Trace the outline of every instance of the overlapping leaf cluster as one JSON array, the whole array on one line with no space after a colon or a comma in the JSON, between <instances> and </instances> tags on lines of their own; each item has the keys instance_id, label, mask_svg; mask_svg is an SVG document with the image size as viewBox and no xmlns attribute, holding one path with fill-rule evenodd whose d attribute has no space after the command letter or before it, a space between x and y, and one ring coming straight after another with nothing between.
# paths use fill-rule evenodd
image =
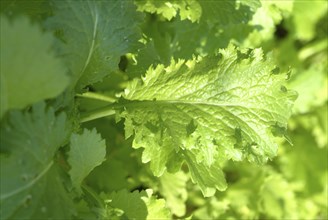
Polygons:
<instances>
[{"instance_id":1,"label":"overlapping leaf cluster","mask_svg":"<svg viewBox=\"0 0 328 220\"><path fill-rule=\"evenodd\" d=\"M302 1L222 0L218 1L176 0L169 1L145 0L107 1L85 0L37 0L20 2L3 0L1 4L1 101L0 109L1 125L0 156L1 172L0 219L170 219L178 217L193 219L312 219L327 218L327 70L327 1L316 1L312 4Z\"/></svg>"}]
</instances>

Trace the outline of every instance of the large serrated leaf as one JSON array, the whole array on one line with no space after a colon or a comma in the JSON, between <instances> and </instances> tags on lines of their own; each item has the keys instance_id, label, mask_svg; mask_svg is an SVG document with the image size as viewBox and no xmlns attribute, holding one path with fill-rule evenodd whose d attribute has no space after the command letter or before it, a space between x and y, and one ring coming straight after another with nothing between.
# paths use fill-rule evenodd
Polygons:
<instances>
[{"instance_id":1,"label":"large serrated leaf","mask_svg":"<svg viewBox=\"0 0 328 220\"><path fill-rule=\"evenodd\" d=\"M215 189L225 190L226 186L224 175L220 169L220 163L226 159L241 160L245 159L261 163L276 155L277 145L272 132L281 133L286 129L287 120L290 115L295 93L288 90L283 86L286 75L278 74L279 70L271 64L271 60L264 58L261 49L240 51L231 46L216 56L176 62L167 67L160 65L155 68L150 68L143 80L134 80L125 91L124 98L129 101L122 103L126 108L121 114L126 120L127 137L134 134L133 148L145 148L143 155L143 162L151 162L151 168L156 176L161 176L166 169L177 171L184 161L188 164L193 180L198 183L206 196L214 195Z\"/></svg>"}]
</instances>

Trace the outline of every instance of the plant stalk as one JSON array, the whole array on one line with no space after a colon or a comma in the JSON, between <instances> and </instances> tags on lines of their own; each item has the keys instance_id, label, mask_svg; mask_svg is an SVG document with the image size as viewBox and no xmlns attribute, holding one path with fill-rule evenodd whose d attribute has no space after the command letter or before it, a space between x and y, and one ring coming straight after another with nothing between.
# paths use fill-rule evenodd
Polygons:
<instances>
[{"instance_id":1,"label":"plant stalk","mask_svg":"<svg viewBox=\"0 0 328 220\"><path fill-rule=\"evenodd\" d=\"M86 92L82 94L78 94L75 96L82 98L86 98L98 100L108 102L108 103L112 103L118 100L115 99L117 98L110 97L102 94L91 92Z\"/></svg>"},{"instance_id":2,"label":"plant stalk","mask_svg":"<svg viewBox=\"0 0 328 220\"><path fill-rule=\"evenodd\" d=\"M84 113L81 114L81 118L80 121L81 123L86 122L100 118L109 116L114 115L115 115L115 110L114 110L112 105L104 107L97 109L96 110Z\"/></svg>"}]
</instances>

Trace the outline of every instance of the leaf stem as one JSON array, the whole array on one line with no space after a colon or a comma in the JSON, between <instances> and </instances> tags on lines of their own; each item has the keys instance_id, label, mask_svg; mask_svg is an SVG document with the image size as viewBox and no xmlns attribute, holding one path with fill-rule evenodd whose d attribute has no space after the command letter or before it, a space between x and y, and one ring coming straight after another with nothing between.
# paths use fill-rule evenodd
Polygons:
<instances>
[{"instance_id":1,"label":"leaf stem","mask_svg":"<svg viewBox=\"0 0 328 220\"><path fill-rule=\"evenodd\" d=\"M112 105L110 105L105 107L104 107L94 110L90 112L83 113L82 112L80 121L81 123L90 121L96 119L113 115L115 115L115 110L114 110Z\"/></svg>"},{"instance_id":2,"label":"leaf stem","mask_svg":"<svg viewBox=\"0 0 328 220\"><path fill-rule=\"evenodd\" d=\"M100 208L103 210L105 209L105 206L103 202L99 197L95 191L94 193L94 191L91 187L87 186L84 182L81 186L84 191L88 193L94 201L99 207Z\"/></svg>"},{"instance_id":3,"label":"leaf stem","mask_svg":"<svg viewBox=\"0 0 328 220\"><path fill-rule=\"evenodd\" d=\"M98 100L103 101L110 103L112 103L118 100L116 100L116 99L105 95L93 92L86 92L82 94L78 94L75 96L82 98L86 98Z\"/></svg>"},{"instance_id":4,"label":"leaf stem","mask_svg":"<svg viewBox=\"0 0 328 220\"><path fill-rule=\"evenodd\" d=\"M114 115L116 111L115 110L126 107L134 106L135 107L142 107L160 105L169 105L173 104L180 105L196 105L209 106L220 107L225 108L223 107L243 106L239 104L222 103L204 102L200 101L180 100L129 100L125 100L125 103L112 103L108 105L89 112L83 113L82 112L80 122L85 122L100 118L109 116Z\"/></svg>"},{"instance_id":5,"label":"leaf stem","mask_svg":"<svg viewBox=\"0 0 328 220\"><path fill-rule=\"evenodd\" d=\"M0 196L0 201L2 201L9 198L14 196L28 189L38 183L38 182L43 176L47 174L48 170L49 171L53 164L53 161L52 161L46 165L46 166L36 177L26 184L12 191L8 192L5 193Z\"/></svg>"}]
</instances>

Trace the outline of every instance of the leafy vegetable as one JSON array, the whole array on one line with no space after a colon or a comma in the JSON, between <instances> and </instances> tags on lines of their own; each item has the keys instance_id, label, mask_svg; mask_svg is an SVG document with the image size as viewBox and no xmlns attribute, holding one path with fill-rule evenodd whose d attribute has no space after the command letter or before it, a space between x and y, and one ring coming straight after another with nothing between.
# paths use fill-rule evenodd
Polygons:
<instances>
[{"instance_id":1,"label":"leafy vegetable","mask_svg":"<svg viewBox=\"0 0 328 220\"><path fill-rule=\"evenodd\" d=\"M73 219L77 220L128 219L265 219L328 219L328 202L327 166L328 98L327 92L328 50L328 5L326 1L306 2L302 1L228 0L213 1L193 0L115 0L109 1L87 0L45 0L21 1L1 0L0 5L1 32L0 69L0 219Z\"/></svg>"}]
</instances>

